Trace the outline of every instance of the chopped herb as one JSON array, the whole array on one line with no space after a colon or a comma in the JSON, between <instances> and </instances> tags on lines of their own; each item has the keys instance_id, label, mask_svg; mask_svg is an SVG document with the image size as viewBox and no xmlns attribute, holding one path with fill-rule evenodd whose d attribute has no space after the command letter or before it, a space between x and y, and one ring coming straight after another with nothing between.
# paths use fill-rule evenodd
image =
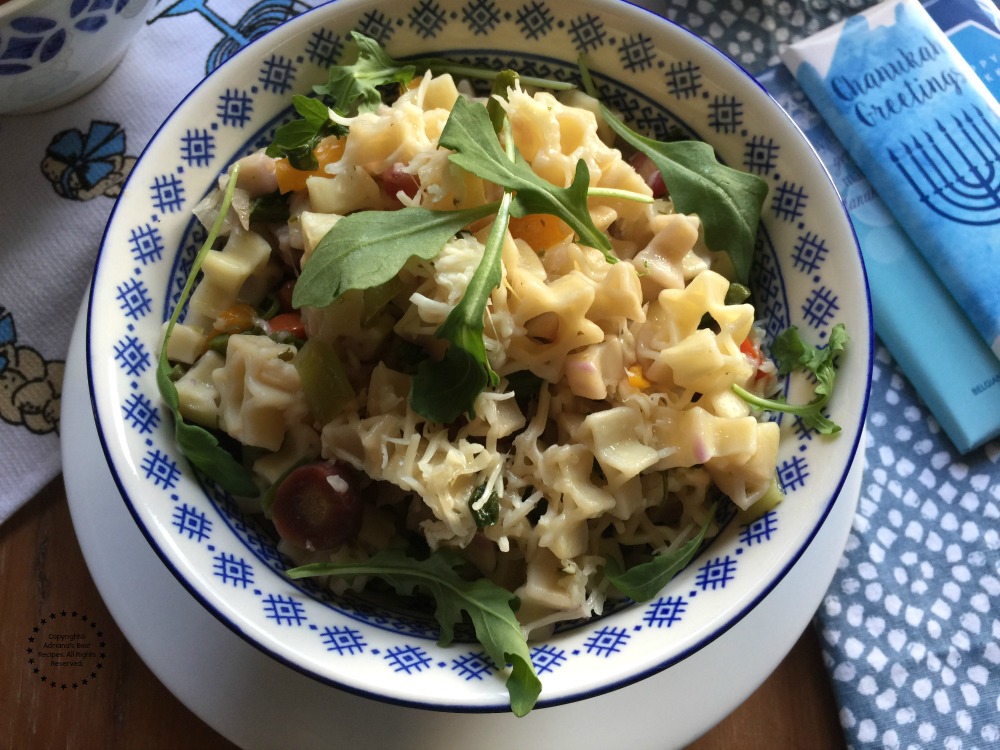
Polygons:
<instances>
[{"instance_id":1,"label":"chopped herb","mask_svg":"<svg viewBox=\"0 0 1000 750\"><path fill-rule=\"evenodd\" d=\"M830 400L836 375L835 362L837 355L843 352L849 339L844 324L838 323L831 330L828 345L818 349L803 339L795 326L791 326L778 335L771 347L771 353L780 374L785 375L796 369L802 369L813 374L816 380L813 399L807 403L798 405L789 404L783 400L761 398L736 385L732 385L734 392L757 409L785 412L798 416L805 424L823 434L834 434L840 431L840 426L822 414L822 410Z\"/></svg>"},{"instance_id":2,"label":"chopped herb","mask_svg":"<svg viewBox=\"0 0 1000 750\"><path fill-rule=\"evenodd\" d=\"M290 165L297 170L310 171L318 169L319 164L314 153L316 146L323 138L333 135L341 136L347 133L347 129L331 120L327 106L317 99L294 94L292 102L300 118L278 128L272 142L265 151L267 156L278 158L287 158Z\"/></svg>"},{"instance_id":3,"label":"chopped herb","mask_svg":"<svg viewBox=\"0 0 1000 750\"><path fill-rule=\"evenodd\" d=\"M491 490L489 495L484 502L483 497L489 484L487 480L473 489L468 502L469 508L478 529L494 525L498 522L500 509L499 500L499 495L495 489Z\"/></svg>"},{"instance_id":4,"label":"chopped herb","mask_svg":"<svg viewBox=\"0 0 1000 750\"><path fill-rule=\"evenodd\" d=\"M275 190L275 192L255 198L251 203L250 212L250 222L273 223L277 224L288 222L289 216L288 197Z\"/></svg>"}]
</instances>

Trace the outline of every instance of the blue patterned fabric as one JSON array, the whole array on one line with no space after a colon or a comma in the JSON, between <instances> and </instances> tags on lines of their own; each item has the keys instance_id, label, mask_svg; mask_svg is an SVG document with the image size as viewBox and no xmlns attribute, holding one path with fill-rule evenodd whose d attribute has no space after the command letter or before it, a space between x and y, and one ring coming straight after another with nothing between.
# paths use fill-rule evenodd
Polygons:
<instances>
[{"instance_id":1,"label":"blue patterned fabric","mask_svg":"<svg viewBox=\"0 0 1000 750\"><path fill-rule=\"evenodd\" d=\"M859 748L1000 748L1000 441L963 456L957 454L883 347L879 349L868 421L865 479L858 512L842 563L816 618L848 745ZM0 193L4 210L0 270L0 523L59 472L58 423L63 357L109 211L138 154L162 120L191 87L243 45L312 4L293 0L177 0L163 3L111 78L93 93L59 110L29 117L0 118L0 149L5 155ZM699 34L755 74L778 64L779 48L873 4L872 0L646 0L638 3ZM157 260L164 252L155 225L137 225L130 240L136 266ZM242 127L252 103L246 92L233 89L219 105L218 119L227 127ZM234 586L253 586L253 573L241 558L219 555L216 575ZM151 187L159 211L172 212L183 196L174 175L164 175ZM154 405L137 393L126 400L127 420L151 428L160 417ZM210 132L191 131L185 143L184 163L195 167L214 147ZM179 532L194 537L212 531L195 511L179 506L174 521ZM525 34L544 34L545 3L525 3L519 20ZM487 31L496 23L494 3L478 0L470 1L468 21ZM274 91L286 86L289 62L276 59L255 85ZM145 292L139 286L118 290L125 315L147 313ZM299 615L295 603L276 598L266 603L276 622L293 622ZM340 55L340 39L317 39L314 54L332 59ZM434 27L433 2L416 22ZM368 35L391 34L371 17ZM81 14L99 7L99 3L77 1Z\"/></svg>"},{"instance_id":2,"label":"blue patterned fabric","mask_svg":"<svg viewBox=\"0 0 1000 750\"><path fill-rule=\"evenodd\" d=\"M816 617L826 660L841 707L840 719L851 747L972 749L1000 747L1000 440L962 457L956 454L884 347L878 350L869 415L866 471L860 503L841 566Z\"/></svg>"}]
</instances>

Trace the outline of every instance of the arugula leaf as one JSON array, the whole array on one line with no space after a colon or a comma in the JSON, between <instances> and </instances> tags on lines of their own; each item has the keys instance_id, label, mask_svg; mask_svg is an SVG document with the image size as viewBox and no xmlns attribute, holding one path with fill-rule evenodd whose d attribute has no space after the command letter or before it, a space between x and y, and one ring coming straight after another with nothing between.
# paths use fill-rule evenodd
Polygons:
<instances>
[{"instance_id":1,"label":"arugula leaf","mask_svg":"<svg viewBox=\"0 0 1000 750\"><path fill-rule=\"evenodd\" d=\"M449 341L450 345L441 360L428 359L421 362L411 383L410 401L414 411L435 422L449 424L465 412L472 413L475 400L488 384L496 387L500 378L490 367L483 339L485 310L492 292L499 284L502 278L501 260L503 243L509 220L511 197L509 192L504 195L488 236L483 255L461 299L435 333L436 337Z\"/></svg>"},{"instance_id":2,"label":"arugula leaf","mask_svg":"<svg viewBox=\"0 0 1000 750\"><path fill-rule=\"evenodd\" d=\"M501 200L484 248L484 253L461 299L434 335L451 343L441 360L423 360L411 382L410 402L414 410L432 421L450 423L466 412L474 415L474 401L487 385L497 386L499 377L490 365L483 340L484 318L490 295L502 280L502 248L508 227L513 196L507 189ZM509 120L504 118L503 123L508 146L502 157L510 161L516 157Z\"/></svg>"},{"instance_id":3,"label":"arugula leaf","mask_svg":"<svg viewBox=\"0 0 1000 750\"><path fill-rule=\"evenodd\" d=\"M448 240L469 224L495 212L500 203L492 203L477 207L454 211L439 211L418 207L406 207L393 211L363 211L348 215L338 221L322 239L305 265L293 292L293 305L297 308L305 306L324 307L349 290L373 288L392 279L412 256L429 259L437 255Z\"/></svg>"},{"instance_id":4,"label":"arugula leaf","mask_svg":"<svg viewBox=\"0 0 1000 750\"><path fill-rule=\"evenodd\" d=\"M180 413L178 391L170 377L171 367L167 355L168 343L181 312L189 297L203 262L219 234L230 205L237 181L239 168L238 164L233 167L217 217L195 259L176 306L168 322L162 343L156 373L156 380L161 396L172 413L175 430L175 441L182 452L193 465L231 494L243 496L257 496L258 489L252 478L252 474L228 452L220 446L217 438L203 427L187 424Z\"/></svg>"},{"instance_id":5,"label":"arugula leaf","mask_svg":"<svg viewBox=\"0 0 1000 750\"><path fill-rule=\"evenodd\" d=\"M576 232L582 243L602 251L610 262L615 262L609 238L594 225L587 204L589 181L589 170L582 159L577 162L575 178L568 188L558 188L537 175L518 152L513 160L508 158L496 137L486 106L460 97L455 104L439 139L439 145L455 152L448 157L453 163L481 178L515 193L516 199L511 209L511 214L518 217L532 213L551 214L561 219Z\"/></svg>"},{"instance_id":6,"label":"arugula leaf","mask_svg":"<svg viewBox=\"0 0 1000 750\"><path fill-rule=\"evenodd\" d=\"M411 595L417 587L431 593L436 603L435 615L440 627L440 645L447 646L454 639L454 625L460 621L462 610L470 616L477 638L498 669L510 662L512 669L506 681L512 712L519 717L527 714L534 706L541 691L541 683L534 670L526 640L514 613L517 597L488 579L481 578L470 582L461 577L456 569L462 562L455 552L441 548L423 560L412 559L399 549L389 549L378 552L367 561L356 563L313 563L288 570L285 574L294 579L316 576L334 575L343 578L374 576L388 583L401 595Z\"/></svg>"},{"instance_id":7,"label":"arugula leaf","mask_svg":"<svg viewBox=\"0 0 1000 750\"><path fill-rule=\"evenodd\" d=\"M337 110L344 114L352 114L356 106L359 111L372 111L382 103L382 96L377 87L390 83L408 84L417 75L414 65L396 61L388 55L377 41L353 30L351 34L359 52L356 62L350 65L331 66L328 71L328 79L325 84L314 86L314 93L331 96Z\"/></svg>"},{"instance_id":8,"label":"arugula leaf","mask_svg":"<svg viewBox=\"0 0 1000 750\"><path fill-rule=\"evenodd\" d=\"M660 172L676 210L681 213L698 214L704 227L706 245L712 250L723 251L730 257L738 282L747 283L753 257L759 219L768 190L767 183L757 176L728 167L718 162L711 146L699 141L660 142L634 133L602 103L601 108L605 120L621 139L649 157Z\"/></svg>"},{"instance_id":9,"label":"arugula leaf","mask_svg":"<svg viewBox=\"0 0 1000 750\"><path fill-rule=\"evenodd\" d=\"M345 135L348 129L331 120L327 106L317 99L295 94L292 99L294 107L301 117L278 128L272 142L265 151L265 155L276 158L287 158L291 166L297 170L308 171L318 169L318 162L314 154L314 149L323 138L332 135Z\"/></svg>"},{"instance_id":10,"label":"arugula leaf","mask_svg":"<svg viewBox=\"0 0 1000 750\"><path fill-rule=\"evenodd\" d=\"M814 389L814 398L806 404L792 405L782 400L761 398L734 384L731 388L744 400L759 409L790 413L800 417L805 424L823 434L834 434L840 431L840 426L820 413L831 398L836 374L835 365L836 356L844 351L849 340L844 323L838 323L832 328L827 346L818 348L803 340L795 326L790 326L777 336L771 347L771 352L780 374L786 375L794 369L803 369L815 375L817 383Z\"/></svg>"},{"instance_id":11,"label":"arugula leaf","mask_svg":"<svg viewBox=\"0 0 1000 750\"><path fill-rule=\"evenodd\" d=\"M518 72L511 70L503 70L498 73L493 83L491 95L486 105L491 123L495 132L500 133L507 119L506 113L497 98L507 99L507 94L510 88L514 87L519 77Z\"/></svg>"},{"instance_id":12,"label":"arugula leaf","mask_svg":"<svg viewBox=\"0 0 1000 750\"><path fill-rule=\"evenodd\" d=\"M623 571L615 559L609 558L605 567L605 575L621 592L636 602L646 602L655 597L671 579L687 565L699 550L709 527L715 516L715 506L713 505L705 522L693 538L676 549L664 554L656 555L650 560Z\"/></svg>"}]
</instances>

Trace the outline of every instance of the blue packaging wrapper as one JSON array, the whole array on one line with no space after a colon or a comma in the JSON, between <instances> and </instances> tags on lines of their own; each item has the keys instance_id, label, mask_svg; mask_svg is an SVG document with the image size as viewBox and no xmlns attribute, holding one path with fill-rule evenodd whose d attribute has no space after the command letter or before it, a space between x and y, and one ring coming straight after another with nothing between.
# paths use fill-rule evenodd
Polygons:
<instances>
[{"instance_id":1,"label":"blue packaging wrapper","mask_svg":"<svg viewBox=\"0 0 1000 750\"><path fill-rule=\"evenodd\" d=\"M782 58L812 102L936 274L994 354L1000 359L1000 104L917 0L890 0L785 49ZM987 391L996 386L985 381L979 386ZM939 331L942 340L951 332Z\"/></svg>"},{"instance_id":2,"label":"blue packaging wrapper","mask_svg":"<svg viewBox=\"0 0 1000 750\"><path fill-rule=\"evenodd\" d=\"M820 155L848 208L866 266L872 302L875 330L957 449L964 454L1000 434L1000 363L915 247L786 69L776 67L757 75L760 82L794 119Z\"/></svg>"},{"instance_id":3,"label":"blue packaging wrapper","mask_svg":"<svg viewBox=\"0 0 1000 750\"><path fill-rule=\"evenodd\" d=\"M867 268L876 331L957 449L965 454L1000 434L1000 362L900 226L848 153L786 69L777 66L758 75L761 82L795 120L817 150L848 207ZM977 0L931 0L924 7L989 88L1000 91L1000 11Z\"/></svg>"}]
</instances>

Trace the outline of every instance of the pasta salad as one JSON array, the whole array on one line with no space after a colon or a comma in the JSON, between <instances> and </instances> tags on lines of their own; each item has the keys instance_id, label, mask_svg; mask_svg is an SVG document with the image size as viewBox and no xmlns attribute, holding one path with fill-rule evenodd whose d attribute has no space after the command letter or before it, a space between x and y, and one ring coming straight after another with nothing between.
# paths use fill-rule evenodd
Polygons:
<instances>
[{"instance_id":1,"label":"pasta salad","mask_svg":"<svg viewBox=\"0 0 1000 750\"><path fill-rule=\"evenodd\" d=\"M780 430L766 409L794 410L826 433L837 430L820 412L830 387L802 408L769 398L789 366L805 365L832 387L832 356L844 347L842 334L817 352L790 331L777 364L764 351L746 284L765 186L760 179L720 165L707 145L693 141L655 142L633 132L590 92L518 76L460 69L438 60L399 63L358 34L359 63L331 68L329 83L293 100L299 118L279 129L270 148L238 160L195 211L209 233L173 318L165 325L158 384L174 414L178 443L195 465L273 523L297 576L327 576L332 587L432 593L445 641L465 614L497 666L512 665L507 684L515 714L529 711L540 690L525 644L567 621L600 615L609 600L651 598L717 529L716 512L723 502L750 513L781 500L775 474ZM494 79L492 95L476 96L467 79L482 74Z\"/></svg>"}]
</instances>

